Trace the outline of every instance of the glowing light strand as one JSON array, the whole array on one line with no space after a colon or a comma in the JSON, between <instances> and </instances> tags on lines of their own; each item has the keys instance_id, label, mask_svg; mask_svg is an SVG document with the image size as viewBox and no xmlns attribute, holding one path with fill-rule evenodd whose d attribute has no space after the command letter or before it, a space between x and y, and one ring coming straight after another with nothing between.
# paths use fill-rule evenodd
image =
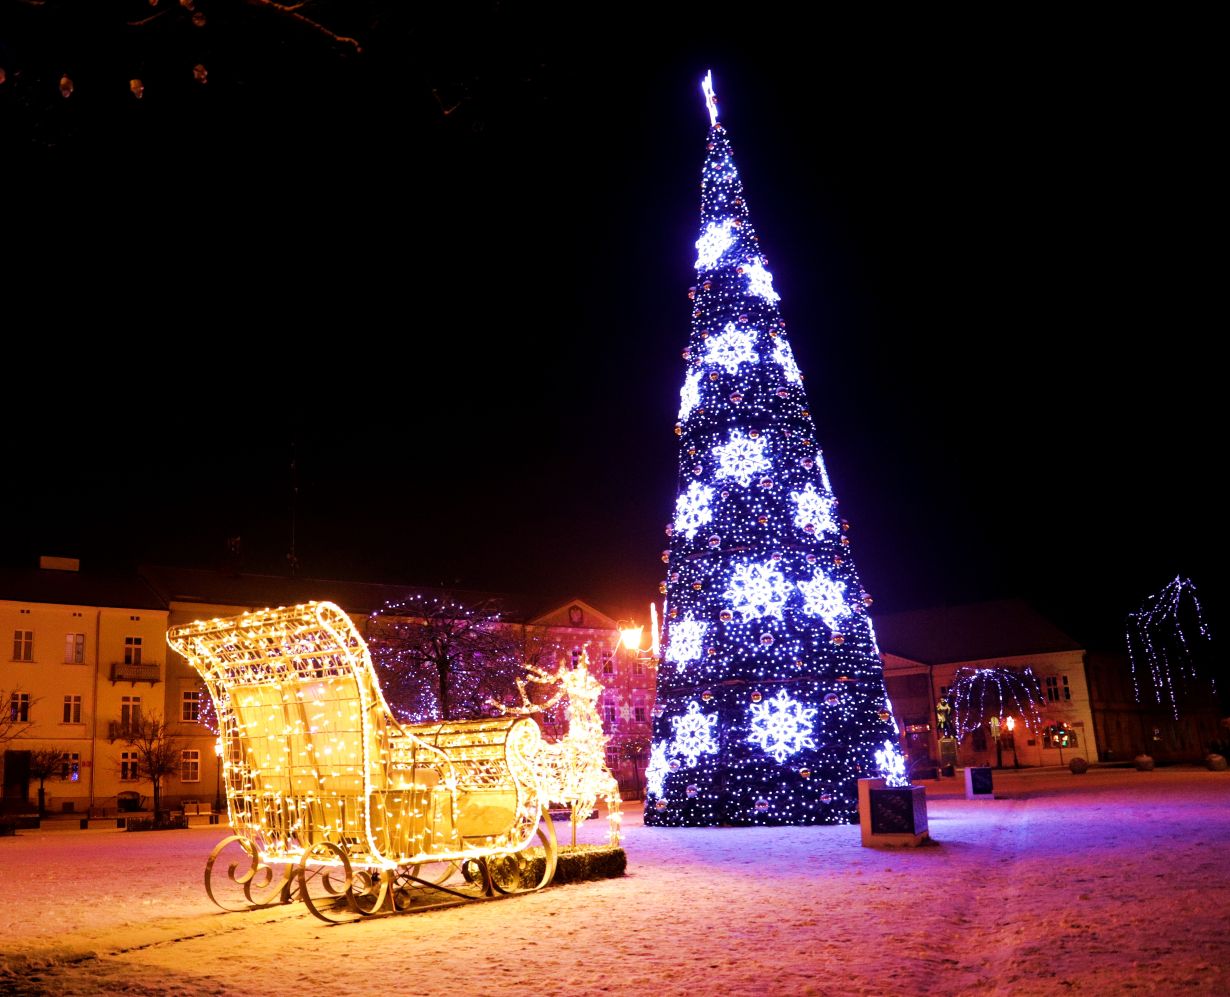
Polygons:
<instances>
[{"instance_id":1,"label":"glowing light strand","mask_svg":"<svg viewBox=\"0 0 1230 997\"><path fill-rule=\"evenodd\" d=\"M1156 594L1148 597L1140 609L1128 616L1126 638L1136 700L1142 702L1141 679L1147 676L1153 701L1159 705L1166 701L1174 718L1179 720L1180 708L1189 693L1196 692L1216 694L1216 682L1212 672L1204 675L1199 656L1211 639L1193 583L1188 579L1177 576ZM1192 688L1206 682L1203 689Z\"/></svg>"},{"instance_id":2,"label":"glowing light strand","mask_svg":"<svg viewBox=\"0 0 1230 997\"><path fill-rule=\"evenodd\" d=\"M674 529L690 539L694 538L698 530L713 519L713 513L710 505L714 493L712 488L693 481L689 486L686 492L682 493L677 499Z\"/></svg>"},{"instance_id":3,"label":"glowing light strand","mask_svg":"<svg viewBox=\"0 0 1230 997\"><path fill-rule=\"evenodd\" d=\"M816 744L812 737L814 725L813 719L818 711L792 699L783 688L773 697L750 704L750 731L748 739L781 763L788 757L806 748L815 748Z\"/></svg>"}]
</instances>

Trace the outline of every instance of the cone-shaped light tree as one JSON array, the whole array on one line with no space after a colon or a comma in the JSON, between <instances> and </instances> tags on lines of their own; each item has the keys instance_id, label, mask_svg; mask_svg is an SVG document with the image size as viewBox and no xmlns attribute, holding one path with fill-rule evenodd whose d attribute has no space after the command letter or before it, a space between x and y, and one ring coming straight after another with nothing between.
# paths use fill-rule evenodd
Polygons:
<instances>
[{"instance_id":1,"label":"cone-shaped light tree","mask_svg":"<svg viewBox=\"0 0 1230 997\"><path fill-rule=\"evenodd\" d=\"M880 775L902 785L902 764L866 596L854 567L848 525L838 510L766 257L754 230L726 132L718 121L710 74L702 84L711 121L701 185L702 215L691 301L692 321L676 434L680 437L678 496L667 534L663 654L647 782L646 823L663 825L846 823L857 820L857 778Z\"/></svg>"}]
</instances>

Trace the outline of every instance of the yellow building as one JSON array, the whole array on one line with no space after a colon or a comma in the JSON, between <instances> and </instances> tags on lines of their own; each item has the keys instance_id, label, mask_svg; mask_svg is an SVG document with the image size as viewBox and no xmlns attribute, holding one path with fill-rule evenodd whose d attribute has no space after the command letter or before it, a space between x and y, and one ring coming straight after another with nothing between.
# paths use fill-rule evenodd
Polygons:
<instances>
[{"instance_id":1,"label":"yellow building","mask_svg":"<svg viewBox=\"0 0 1230 997\"><path fill-rule=\"evenodd\" d=\"M3 757L3 800L6 809L26 809L38 783L31 789L31 751L53 748L63 756L60 771L45 782L48 810L81 813L104 802L113 808L121 792L149 793L149 787L140 780L134 754L122 738L123 728L142 713L168 713L165 636L169 612L140 578L100 579L81 575L76 559L43 558L37 571L3 575L0 591L0 627L9 653L0 652L0 683L7 719ZM185 743L179 795L200 779L199 748Z\"/></svg>"}]
</instances>

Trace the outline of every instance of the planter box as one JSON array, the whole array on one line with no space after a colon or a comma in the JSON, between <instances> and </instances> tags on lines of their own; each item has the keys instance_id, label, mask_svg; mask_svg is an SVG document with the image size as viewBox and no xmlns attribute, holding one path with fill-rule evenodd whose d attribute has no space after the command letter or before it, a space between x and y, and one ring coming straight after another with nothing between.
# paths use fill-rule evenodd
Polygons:
<instances>
[{"instance_id":1,"label":"planter box","mask_svg":"<svg viewBox=\"0 0 1230 997\"><path fill-rule=\"evenodd\" d=\"M917 786L888 788L883 779L859 779L859 808L862 843L865 847L900 846L916 846L929 839L925 787Z\"/></svg>"},{"instance_id":2,"label":"planter box","mask_svg":"<svg viewBox=\"0 0 1230 997\"><path fill-rule=\"evenodd\" d=\"M973 799L994 800L992 768L988 766L970 766L965 768L965 795L967 799Z\"/></svg>"}]
</instances>

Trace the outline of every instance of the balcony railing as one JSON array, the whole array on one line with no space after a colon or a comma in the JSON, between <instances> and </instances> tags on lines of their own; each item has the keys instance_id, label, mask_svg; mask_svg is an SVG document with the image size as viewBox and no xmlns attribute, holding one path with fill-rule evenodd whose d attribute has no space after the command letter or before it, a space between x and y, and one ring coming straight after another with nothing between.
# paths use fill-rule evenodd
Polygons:
<instances>
[{"instance_id":1,"label":"balcony railing","mask_svg":"<svg viewBox=\"0 0 1230 997\"><path fill-rule=\"evenodd\" d=\"M133 726L129 722L112 720L108 722L108 739L112 742L119 740L126 740L133 730Z\"/></svg>"},{"instance_id":2,"label":"balcony railing","mask_svg":"<svg viewBox=\"0 0 1230 997\"><path fill-rule=\"evenodd\" d=\"M111 680L112 684L122 681L127 681L133 684L140 682L148 682L152 685L161 681L160 665L156 663L148 663L130 664L117 662L111 664Z\"/></svg>"}]
</instances>

